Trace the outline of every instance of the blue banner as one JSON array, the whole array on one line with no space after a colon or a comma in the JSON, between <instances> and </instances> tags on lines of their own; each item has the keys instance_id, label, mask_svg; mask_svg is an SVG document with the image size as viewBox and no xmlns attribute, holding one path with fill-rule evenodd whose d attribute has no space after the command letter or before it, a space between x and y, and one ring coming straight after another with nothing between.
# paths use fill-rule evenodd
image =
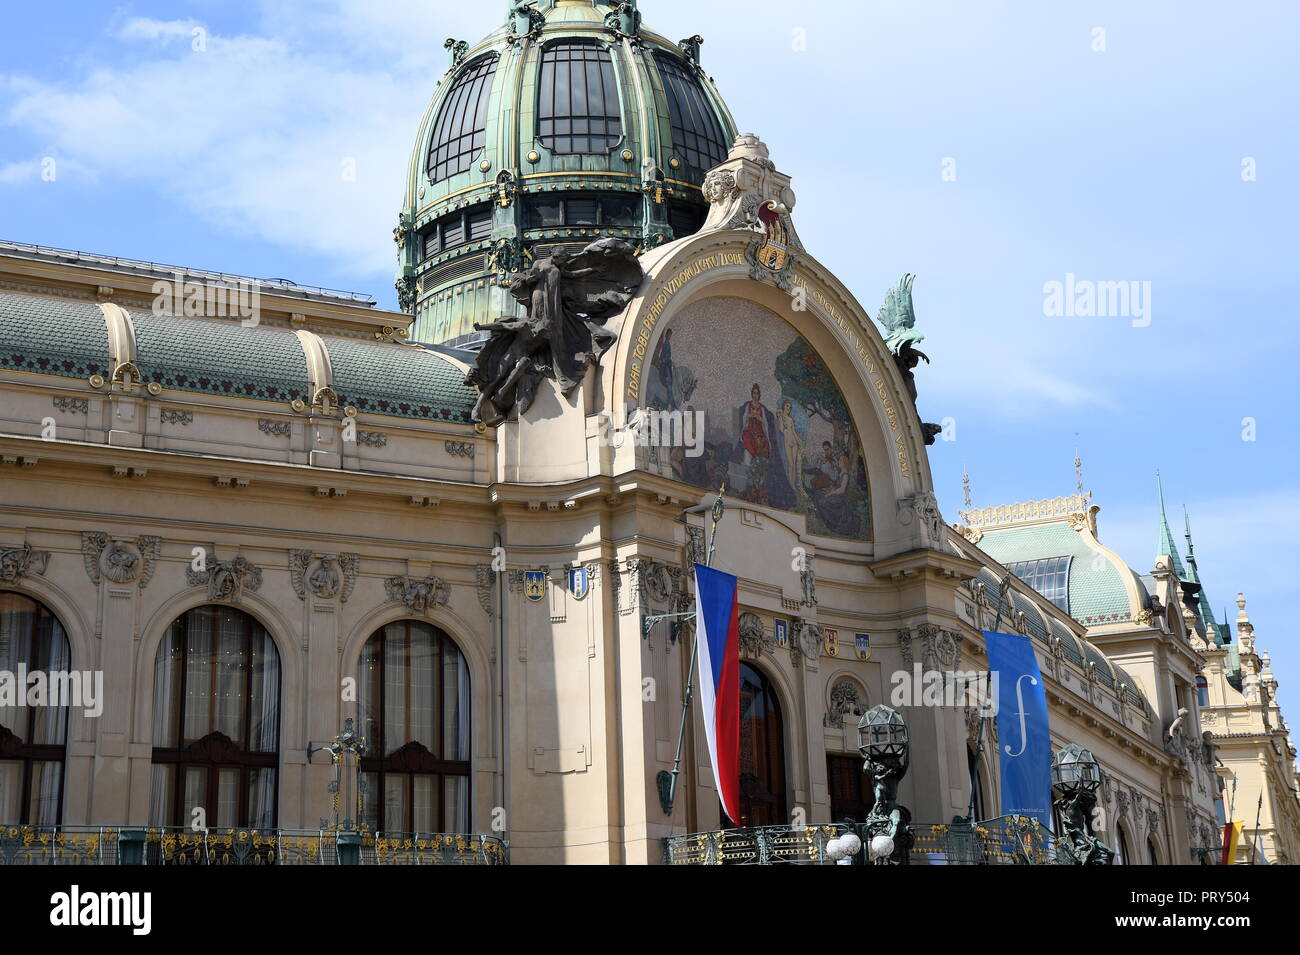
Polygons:
<instances>
[{"instance_id":1,"label":"blue banner","mask_svg":"<svg viewBox=\"0 0 1300 955\"><path fill-rule=\"evenodd\" d=\"M985 638L990 670L996 681L996 722L1001 785L1001 814L1030 816L1051 827L1051 748L1045 690L1032 642L1029 637L985 631Z\"/></svg>"}]
</instances>

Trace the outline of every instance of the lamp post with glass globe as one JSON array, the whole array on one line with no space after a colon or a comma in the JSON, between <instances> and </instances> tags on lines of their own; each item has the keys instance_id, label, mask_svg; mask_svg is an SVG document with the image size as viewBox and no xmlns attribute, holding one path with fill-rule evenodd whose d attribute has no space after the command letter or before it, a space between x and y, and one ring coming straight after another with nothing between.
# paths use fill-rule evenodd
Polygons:
<instances>
[{"instance_id":1,"label":"lamp post with glass globe","mask_svg":"<svg viewBox=\"0 0 1300 955\"><path fill-rule=\"evenodd\" d=\"M1057 847L1056 860L1059 864L1086 865L1111 865L1115 851L1095 837L1092 831L1092 819L1097 800L1096 794L1101 782L1101 769L1092 753L1078 744L1069 744L1054 755L1051 773L1054 802L1059 813L1064 831Z\"/></svg>"},{"instance_id":2,"label":"lamp post with glass globe","mask_svg":"<svg viewBox=\"0 0 1300 955\"><path fill-rule=\"evenodd\" d=\"M864 759L864 770L872 779L874 802L865 822L854 828L862 835L851 834L856 842L854 855L865 845L870 863L880 865L903 865L909 863L913 838L908 825L911 819L910 811L897 804L898 784L907 772L910 756L910 746L906 724L898 711L880 703L869 709L858 724L859 750ZM834 840L836 851L846 850L847 835Z\"/></svg>"}]
</instances>

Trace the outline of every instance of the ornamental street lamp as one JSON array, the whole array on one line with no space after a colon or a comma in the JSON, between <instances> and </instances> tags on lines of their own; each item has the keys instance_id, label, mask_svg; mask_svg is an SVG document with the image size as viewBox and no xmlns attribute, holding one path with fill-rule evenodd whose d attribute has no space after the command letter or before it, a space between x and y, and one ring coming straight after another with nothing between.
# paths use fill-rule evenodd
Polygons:
<instances>
[{"instance_id":1,"label":"ornamental street lamp","mask_svg":"<svg viewBox=\"0 0 1300 955\"><path fill-rule=\"evenodd\" d=\"M307 759L309 764L314 753L322 750L330 754L335 773L328 786L334 814L333 825L325 817L320 820L320 830L336 832L339 858L339 864L360 864L360 830L366 827L361 820L366 783L361 767L361 760L366 752L366 740L355 733L352 718L346 718L342 731L331 742L315 748L309 743L307 750ZM345 817L355 807L356 819Z\"/></svg>"},{"instance_id":2,"label":"ornamental street lamp","mask_svg":"<svg viewBox=\"0 0 1300 955\"><path fill-rule=\"evenodd\" d=\"M910 759L910 747L907 728L902 716L893 708L880 704L869 709L858 724L859 750L864 759L864 769L873 779L874 804L862 829L872 863L879 865L904 865L909 863L913 838L908 825L911 818L909 810L897 804L898 784L906 773Z\"/></svg>"},{"instance_id":3,"label":"ornamental street lamp","mask_svg":"<svg viewBox=\"0 0 1300 955\"><path fill-rule=\"evenodd\" d=\"M1110 865L1115 855L1114 851L1094 836L1092 830L1092 818L1097 799L1096 793L1101 783L1101 769L1092 753L1078 744L1069 744L1054 755L1051 773L1054 802L1061 818L1063 830L1062 838L1058 841L1056 858L1057 864L1084 865Z\"/></svg>"}]
</instances>

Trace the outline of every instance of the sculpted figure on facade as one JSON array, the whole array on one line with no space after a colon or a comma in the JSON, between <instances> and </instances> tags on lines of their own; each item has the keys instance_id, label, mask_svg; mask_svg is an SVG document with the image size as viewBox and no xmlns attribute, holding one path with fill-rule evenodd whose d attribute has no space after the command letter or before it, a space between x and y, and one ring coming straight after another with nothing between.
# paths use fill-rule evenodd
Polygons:
<instances>
[{"instance_id":1,"label":"sculpted figure on facade","mask_svg":"<svg viewBox=\"0 0 1300 955\"><path fill-rule=\"evenodd\" d=\"M475 323L475 329L491 333L465 380L480 391L473 414L474 420L489 425L516 419L530 408L542 378L552 378L566 397L577 388L590 365L597 364L618 336L603 324L628 304L644 276L630 244L609 236L592 243L574 257L561 250L534 263L511 284L509 292L528 312L524 318L507 317L488 324Z\"/></svg>"}]
</instances>

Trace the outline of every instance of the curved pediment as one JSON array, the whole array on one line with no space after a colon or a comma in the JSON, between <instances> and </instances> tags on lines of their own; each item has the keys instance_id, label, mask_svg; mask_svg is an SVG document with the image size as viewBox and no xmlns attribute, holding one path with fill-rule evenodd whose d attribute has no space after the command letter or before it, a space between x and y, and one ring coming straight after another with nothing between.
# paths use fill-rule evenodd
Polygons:
<instances>
[{"instance_id":1,"label":"curved pediment","mask_svg":"<svg viewBox=\"0 0 1300 955\"><path fill-rule=\"evenodd\" d=\"M697 487L715 489L725 479L730 494L773 508L804 514L811 534L880 541L880 521L895 522L897 501L932 489L921 426L899 371L866 312L820 264L802 251L775 273L754 255L756 233L740 229L707 233L668 245L642 257L647 277L632 304L611 326L618 330L618 343L602 364L599 406L615 425L635 421L636 411L682 412L683 438L691 440L693 424L703 428L698 447L621 447L611 450L613 473L641 469Z\"/></svg>"}]
</instances>

